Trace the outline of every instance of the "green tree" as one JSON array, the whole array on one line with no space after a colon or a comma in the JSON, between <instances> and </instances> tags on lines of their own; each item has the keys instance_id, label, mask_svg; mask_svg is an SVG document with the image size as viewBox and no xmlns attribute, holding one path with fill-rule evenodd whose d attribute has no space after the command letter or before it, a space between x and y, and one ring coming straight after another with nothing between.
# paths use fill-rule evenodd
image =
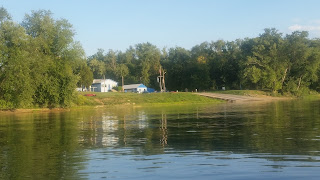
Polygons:
<instances>
[{"instance_id":1,"label":"green tree","mask_svg":"<svg viewBox=\"0 0 320 180\"><path fill-rule=\"evenodd\" d=\"M150 69L150 65L147 61L143 61L145 62L142 62L141 67L141 80L145 85L149 85L150 81L150 72L149 74Z\"/></svg>"},{"instance_id":2,"label":"green tree","mask_svg":"<svg viewBox=\"0 0 320 180\"><path fill-rule=\"evenodd\" d=\"M169 89L183 91L187 88L188 88L189 81L188 77L188 68L190 67L191 59L191 55L190 51L180 47L175 47L177 48L170 48L168 52L168 56L167 61L162 62L165 69L167 69L166 80L166 85L167 89Z\"/></svg>"},{"instance_id":3,"label":"green tree","mask_svg":"<svg viewBox=\"0 0 320 180\"><path fill-rule=\"evenodd\" d=\"M69 106L73 98L74 92L78 78L73 71L72 62L77 60L76 56L70 56L70 52L82 53L74 51L73 45L74 43L73 39L74 33L72 26L66 19L54 20L50 11L41 10L39 11L34 11L30 14L27 14L21 24L25 28L26 32L31 38L31 47L30 51L32 51L33 67L32 76L35 77L35 81L34 85L36 88L33 98L35 103L41 106L55 107L58 106Z\"/></svg>"},{"instance_id":4,"label":"green tree","mask_svg":"<svg viewBox=\"0 0 320 180\"><path fill-rule=\"evenodd\" d=\"M270 89L274 91L281 89L282 83L282 79L284 75L286 67L285 62L285 58L281 54L282 49L283 45L283 41L282 34L275 29L265 29L265 32L257 38L253 39L253 45L251 48L251 55L247 56L246 59L244 71L244 76L247 80L247 82L254 84L258 87L258 86L263 89L266 88Z\"/></svg>"},{"instance_id":5,"label":"green tree","mask_svg":"<svg viewBox=\"0 0 320 180\"><path fill-rule=\"evenodd\" d=\"M310 85L310 88L317 91L320 91L320 68L319 65L315 72L312 73L312 79L313 79ZM310 45L312 49L313 57L316 57L318 63L320 60L319 56L320 48L320 39L314 39L312 40ZM313 66L316 67L318 66Z\"/></svg>"},{"instance_id":6,"label":"green tree","mask_svg":"<svg viewBox=\"0 0 320 180\"><path fill-rule=\"evenodd\" d=\"M204 90L209 88L211 84L210 74L210 70L208 65L209 63L210 54L210 50L209 43L205 42L195 46L191 49L191 59L192 61L188 68L188 73L187 78L189 78L189 84L188 88L191 89L200 89Z\"/></svg>"},{"instance_id":7,"label":"green tree","mask_svg":"<svg viewBox=\"0 0 320 180\"><path fill-rule=\"evenodd\" d=\"M122 92L124 92L124 77L126 77L128 75L129 71L128 67L124 64L120 64L117 69L117 74L121 77L122 85Z\"/></svg>"},{"instance_id":8,"label":"green tree","mask_svg":"<svg viewBox=\"0 0 320 180\"><path fill-rule=\"evenodd\" d=\"M1 51L0 56L0 101L3 101L0 104L4 104L10 108L21 107L28 107L32 106L33 101L32 97L34 93L35 89L33 86L35 79L30 75L32 71L32 63L30 55L28 51L29 44L28 37L25 33L24 29L19 25L11 21L3 21L0 26L0 47Z\"/></svg>"},{"instance_id":9,"label":"green tree","mask_svg":"<svg viewBox=\"0 0 320 180\"><path fill-rule=\"evenodd\" d=\"M157 75L158 77L160 65L160 60L161 54L159 49L155 46L149 43L141 43L143 44L138 44L136 45L135 54L136 61L140 70L139 74L135 75L140 77L142 81L146 86L150 85L153 87L157 87L157 83L156 79Z\"/></svg>"},{"instance_id":10,"label":"green tree","mask_svg":"<svg viewBox=\"0 0 320 180\"><path fill-rule=\"evenodd\" d=\"M11 16L10 15L5 8L1 7L0 8L0 23L7 21L10 21L11 20Z\"/></svg>"},{"instance_id":11,"label":"green tree","mask_svg":"<svg viewBox=\"0 0 320 180\"><path fill-rule=\"evenodd\" d=\"M290 82L291 86L286 87L286 91L297 94L301 87L306 88L309 86L311 81L317 81L317 74L316 74L318 67L318 59L316 55L309 46L310 41L306 38L308 37L308 32L304 31L300 32L296 31L291 34L286 36L286 52L289 60L288 67L288 76L290 77L287 81L288 85Z\"/></svg>"},{"instance_id":12,"label":"green tree","mask_svg":"<svg viewBox=\"0 0 320 180\"><path fill-rule=\"evenodd\" d=\"M78 67L85 62L85 55L81 45L73 40L74 32L70 23L65 19L56 20L52 18L52 12L43 10L35 11L26 15L21 25L12 22L10 16L4 8L0 8L0 47L1 51L0 56L0 108L13 108L39 106L44 107L62 107L69 106L74 98L74 94L77 82L82 80L82 82L87 81L84 76L78 76L77 71ZM91 75L84 65L82 70L85 70L81 74Z\"/></svg>"},{"instance_id":13,"label":"green tree","mask_svg":"<svg viewBox=\"0 0 320 180\"><path fill-rule=\"evenodd\" d=\"M234 41L228 42L221 40L209 43L205 42L195 46L188 50L178 47L167 50L165 48L161 51L155 46L149 43L143 43L131 46L123 53L118 51L109 50L105 55L103 50L99 49L97 53L89 57L89 65L93 72L95 77L105 74L116 79L122 76L118 76L118 69L123 63L128 69L128 75L126 75L126 81L132 83L142 82L148 86L158 89L158 84L156 80L159 75L160 66L166 69L166 87L173 90L198 89L220 89L223 85L229 89L261 89L284 93L288 92L297 94L303 92L307 92L309 88L320 90L320 66L319 56L320 48L320 40L309 40L307 32L297 32L284 36L277 30L273 28L269 28L257 37L252 38L238 39Z\"/></svg>"},{"instance_id":14,"label":"green tree","mask_svg":"<svg viewBox=\"0 0 320 180\"><path fill-rule=\"evenodd\" d=\"M87 88L92 84L93 80L93 74L91 70L87 65L88 64L83 63L80 67L79 71L78 73L80 77L77 85L81 87L82 88L83 86Z\"/></svg>"},{"instance_id":15,"label":"green tree","mask_svg":"<svg viewBox=\"0 0 320 180\"><path fill-rule=\"evenodd\" d=\"M93 59L91 60L90 60L88 64L89 64L89 68L90 66L92 73L93 71L93 77L96 78L102 78L106 71L106 67L104 63L101 61L96 60L98 59Z\"/></svg>"},{"instance_id":16,"label":"green tree","mask_svg":"<svg viewBox=\"0 0 320 180\"><path fill-rule=\"evenodd\" d=\"M111 76L115 76L117 73L117 60L118 62L117 57L118 59L117 54L118 53L110 49L106 55L106 63L107 69L110 71L108 71Z\"/></svg>"}]
</instances>

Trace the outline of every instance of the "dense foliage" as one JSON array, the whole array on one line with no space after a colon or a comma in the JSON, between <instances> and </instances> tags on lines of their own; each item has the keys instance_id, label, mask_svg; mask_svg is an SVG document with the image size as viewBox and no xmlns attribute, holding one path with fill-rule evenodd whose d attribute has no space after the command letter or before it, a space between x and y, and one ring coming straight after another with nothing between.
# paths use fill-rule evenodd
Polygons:
<instances>
[{"instance_id":1,"label":"dense foliage","mask_svg":"<svg viewBox=\"0 0 320 180\"><path fill-rule=\"evenodd\" d=\"M64 19L58 20L54 20L50 11L34 11L30 14L25 15L24 21L20 24L14 23L5 9L1 7L0 12L0 94L0 109L6 108L29 107L62 107L69 106L73 100L76 84L80 83L87 86L88 81L92 82L92 73L86 63L86 58L81 46L73 40L74 32L71 25Z\"/></svg>"},{"instance_id":2,"label":"dense foliage","mask_svg":"<svg viewBox=\"0 0 320 180\"><path fill-rule=\"evenodd\" d=\"M205 42L195 46L190 50L179 47L161 50L149 43L138 44L134 47L129 47L125 52L109 50L106 54L102 49L88 59L89 65L93 71L95 78L100 78L106 74L108 78L113 78L120 81L120 75L117 76L117 68L124 64L128 67L129 72L126 78L126 84L131 83L143 83L159 90L156 77L159 76L160 66L165 69L165 76L167 89L172 90L186 91L196 90L212 90L224 88L229 89L254 89L267 90L275 93L299 95L307 93L311 90L320 90L320 83L319 79L320 71L320 39L308 39L308 32L294 32L285 36L274 29L265 29L264 33L257 37L253 38L239 39L231 42L227 42L220 40L213 42Z\"/></svg>"},{"instance_id":3,"label":"dense foliage","mask_svg":"<svg viewBox=\"0 0 320 180\"><path fill-rule=\"evenodd\" d=\"M97 53L93 55L88 58L88 65L92 70L95 78L103 78L105 77L117 80L118 82L122 82L122 77L126 77L124 84L139 83L143 83L148 86L154 87L158 87L156 79L158 75L160 66L161 66L160 62L162 55L159 49L155 46L149 43L144 43L140 44L136 44L135 48L131 47L124 53L120 51L109 50L106 54L103 49L99 49Z\"/></svg>"},{"instance_id":4,"label":"dense foliage","mask_svg":"<svg viewBox=\"0 0 320 180\"><path fill-rule=\"evenodd\" d=\"M69 107L73 100L76 87L90 87L93 78L111 78L123 84L142 83L152 88L159 89L157 78L160 74L159 69L164 76L167 90L177 91L214 90L223 88L230 89L251 89L268 90L275 93L299 95L307 93L311 90L320 91L320 39L308 39L308 32L293 32L284 36L275 29L265 29L264 33L254 38L239 39L231 42L220 40L213 42L205 42L195 46L189 50L179 47L161 50L157 47L149 43L142 43L129 47L125 52L110 50L106 52L100 48L94 55L87 58L79 42L74 41L74 31L71 24L65 19L54 20L50 11L38 10L26 15L20 24L14 23L5 8L0 8L0 109L28 107Z\"/></svg>"}]
</instances>

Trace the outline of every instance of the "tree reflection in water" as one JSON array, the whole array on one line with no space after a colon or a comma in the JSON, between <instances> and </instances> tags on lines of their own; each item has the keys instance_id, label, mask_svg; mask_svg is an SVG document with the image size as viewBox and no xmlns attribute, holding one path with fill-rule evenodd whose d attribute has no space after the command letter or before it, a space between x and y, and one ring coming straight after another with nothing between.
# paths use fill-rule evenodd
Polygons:
<instances>
[{"instance_id":1,"label":"tree reflection in water","mask_svg":"<svg viewBox=\"0 0 320 180\"><path fill-rule=\"evenodd\" d=\"M297 101L272 102L261 104L226 104L210 106L206 105L165 107L150 107L102 108L95 109L73 110L67 112L29 113L20 114L14 113L1 113L0 130L0 145L1 179L24 179L28 178L39 179L46 177L53 179L77 179L86 178L82 171L92 167L87 163L95 160L106 161L112 157L143 156L141 157L156 156L165 157L171 154L170 158L179 161L179 155L197 157L194 161L200 160L211 164L210 157L216 160L223 158L233 158L237 156L258 162L264 159L274 162L269 167L276 168L287 167L289 163L304 166L319 166L320 106L319 101ZM202 159L207 156L210 158Z\"/></svg>"}]
</instances>

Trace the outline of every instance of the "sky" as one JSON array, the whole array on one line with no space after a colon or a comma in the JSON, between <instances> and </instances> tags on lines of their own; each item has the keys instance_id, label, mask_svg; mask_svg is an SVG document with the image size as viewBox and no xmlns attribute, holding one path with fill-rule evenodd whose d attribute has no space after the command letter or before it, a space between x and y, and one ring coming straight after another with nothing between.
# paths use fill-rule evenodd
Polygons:
<instances>
[{"instance_id":1,"label":"sky","mask_svg":"<svg viewBox=\"0 0 320 180\"><path fill-rule=\"evenodd\" d=\"M320 38L320 0L50 0L0 0L0 6L4 7L11 15L14 21L20 23L26 14L30 14L32 10L51 10L55 19L67 19L73 26L76 33L75 39L81 43L85 51L87 56L95 54L99 48L107 51L110 49L124 51L131 46L141 43L149 42L161 49L165 47L169 48L178 46L189 49L196 45L206 41L210 42L220 40L231 41L239 39L256 37L263 33L265 28L275 28L284 34L288 34L294 31L299 31L308 30L311 38Z\"/></svg>"}]
</instances>

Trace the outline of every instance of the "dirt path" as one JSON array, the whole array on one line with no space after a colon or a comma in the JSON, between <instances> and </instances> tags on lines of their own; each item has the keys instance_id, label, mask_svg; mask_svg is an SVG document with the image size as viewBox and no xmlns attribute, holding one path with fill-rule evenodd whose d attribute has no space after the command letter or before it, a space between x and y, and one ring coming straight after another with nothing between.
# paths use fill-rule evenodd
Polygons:
<instances>
[{"instance_id":1,"label":"dirt path","mask_svg":"<svg viewBox=\"0 0 320 180\"><path fill-rule=\"evenodd\" d=\"M266 96L262 96L256 97L246 96L236 95L228 94L210 93L195 93L195 94L212 98L218 99L225 100L229 102L247 102L258 101L262 101L279 100L283 99L285 98L281 98Z\"/></svg>"}]
</instances>

